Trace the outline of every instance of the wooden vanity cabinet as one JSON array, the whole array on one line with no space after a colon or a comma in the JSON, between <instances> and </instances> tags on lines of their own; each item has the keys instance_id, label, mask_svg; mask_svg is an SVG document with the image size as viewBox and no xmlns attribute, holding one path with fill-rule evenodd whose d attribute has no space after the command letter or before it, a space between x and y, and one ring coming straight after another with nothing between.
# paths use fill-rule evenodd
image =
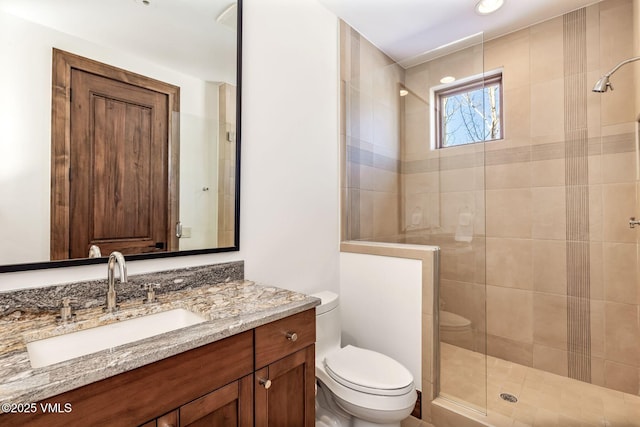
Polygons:
<instances>
[{"instance_id":1,"label":"wooden vanity cabinet","mask_svg":"<svg viewBox=\"0 0 640 427\"><path fill-rule=\"evenodd\" d=\"M315 420L315 308L257 328L255 335L256 354L255 393L255 427L314 427Z\"/></svg>"},{"instance_id":2,"label":"wooden vanity cabinet","mask_svg":"<svg viewBox=\"0 0 640 427\"><path fill-rule=\"evenodd\" d=\"M249 375L243 378L192 401L171 412L144 424L140 427L209 427L213 426L228 427L253 427L253 375Z\"/></svg>"},{"instance_id":3,"label":"wooden vanity cabinet","mask_svg":"<svg viewBox=\"0 0 640 427\"><path fill-rule=\"evenodd\" d=\"M315 422L315 349L315 308L177 355L55 396L39 403L71 403L72 411L68 413L0 414L0 425L4 427L21 426L88 426L197 427L201 426L232 427L312 427Z\"/></svg>"},{"instance_id":4,"label":"wooden vanity cabinet","mask_svg":"<svg viewBox=\"0 0 640 427\"><path fill-rule=\"evenodd\" d=\"M193 349L185 352L61 394L45 400L45 402L65 404L70 402L72 410L67 413L44 413L40 411L33 414L0 414L0 426L44 426L48 427L89 426L138 426L176 409L182 405L253 373L253 331L247 331L222 340Z\"/></svg>"}]
</instances>

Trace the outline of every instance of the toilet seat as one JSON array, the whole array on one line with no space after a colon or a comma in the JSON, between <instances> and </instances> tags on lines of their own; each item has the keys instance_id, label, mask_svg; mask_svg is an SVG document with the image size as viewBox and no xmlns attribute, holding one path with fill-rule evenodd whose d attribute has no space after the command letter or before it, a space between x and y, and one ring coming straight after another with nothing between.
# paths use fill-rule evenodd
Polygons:
<instances>
[{"instance_id":1,"label":"toilet seat","mask_svg":"<svg viewBox=\"0 0 640 427\"><path fill-rule=\"evenodd\" d=\"M464 330L468 329L471 325L471 321L462 316L451 312L445 311L439 311L439 323L440 327L453 331L456 330Z\"/></svg>"},{"instance_id":2,"label":"toilet seat","mask_svg":"<svg viewBox=\"0 0 640 427\"><path fill-rule=\"evenodd\" d=\"M339 384L356 391L379 396L399 396L407 394L414 389L413 377L407 369L395 360L381 353L348 345L341 349L332 353L326 357L324 362L327 374Z\"/></svg>"}]
</instances>

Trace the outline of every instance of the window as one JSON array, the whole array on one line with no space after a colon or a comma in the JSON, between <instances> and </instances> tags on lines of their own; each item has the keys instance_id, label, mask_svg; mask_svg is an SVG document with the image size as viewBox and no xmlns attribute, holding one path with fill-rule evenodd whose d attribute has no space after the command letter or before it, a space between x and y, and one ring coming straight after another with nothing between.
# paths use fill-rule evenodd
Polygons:
<instances>
[{"instance_id":1,"label":"window","mask_svg":"<svg viewBox=\"0 0 640 427\"><path fill-rule=\"evenodd\" d=\"M434 98L436 125L436 148L442 148L501 139L503 134L502 105L502 74L498 72L444 86L434 90Z\"/></svg>"}]
</instances>

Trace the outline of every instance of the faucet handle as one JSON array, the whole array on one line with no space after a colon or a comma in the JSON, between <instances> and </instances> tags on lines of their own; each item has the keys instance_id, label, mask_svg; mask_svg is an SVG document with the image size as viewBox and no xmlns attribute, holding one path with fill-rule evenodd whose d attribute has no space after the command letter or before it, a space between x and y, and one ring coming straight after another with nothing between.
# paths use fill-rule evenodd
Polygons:
<instances>
[{"instance_id":1,"label":"faucet handle","mask_svg":"<svg viewBox=\"0 0 640 427\"><path fill-rule=\"evenodd\" d=\"M60 323L65 323L69 321L73 321L76 315L72 311L70 304L75 304L79 301L75 298L67 297L63 297L61 301L60 315L55 318Z\"/></svg>"},{"instance_id":2,"label":"faucet handle","mask_svg":"<svg viewBox=\"0 0 640 427\"><path fill-rule=\"evenodd\" d=\"M155 291L158 287L159 289L159 284L143 284L142 286L141 284L141 289L145 290L147 292L147 296L143 301L144 304L157 302Z\"/></svg>"}]
</instances>

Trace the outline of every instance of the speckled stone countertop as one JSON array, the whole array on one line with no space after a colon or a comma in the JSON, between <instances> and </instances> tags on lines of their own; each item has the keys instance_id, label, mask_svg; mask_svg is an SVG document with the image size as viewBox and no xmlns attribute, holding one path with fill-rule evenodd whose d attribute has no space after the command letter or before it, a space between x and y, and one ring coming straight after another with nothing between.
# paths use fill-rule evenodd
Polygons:
<instances>
[{"instance_id":1,"label":"speckled stone countertop","mask_svg":"<svg viewBox=\"0 0 640 427\"><path fill-rule=\"evenodd\" d=\"M75 321L59 325L55 319L56 314L51 312L29 313L14 312L0 317L0 403L20 403L35 402L180 353L230 336L311 308L319 304L319 299L291 291L243 280L236 280L218 284L171 292L158 295L158 302L144 305L141 298L120 302L120 310L113 314L104 313L101 307L84 308L75 312ZM150 314L170 310L175 308L184 308L204 317L205 322L45 367L32 369L25 343L40 339Z\"/></svg>"}]
</instances>

